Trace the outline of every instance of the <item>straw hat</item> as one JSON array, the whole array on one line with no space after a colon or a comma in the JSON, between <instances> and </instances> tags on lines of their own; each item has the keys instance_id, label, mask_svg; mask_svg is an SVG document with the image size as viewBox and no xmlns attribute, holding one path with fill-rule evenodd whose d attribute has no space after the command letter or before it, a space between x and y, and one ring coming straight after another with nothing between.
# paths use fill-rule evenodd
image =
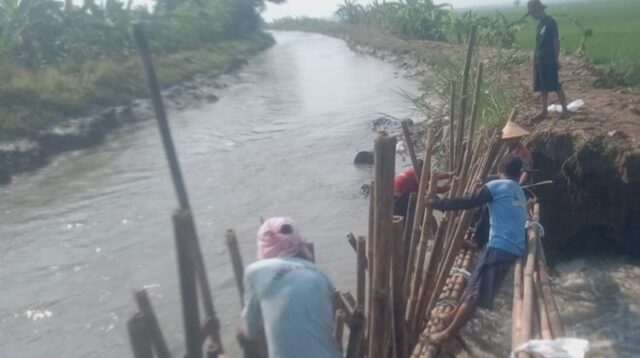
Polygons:
<instances>
[{"instance_id":1,"label":"straw hat","mask_svg":"<svg viewBox=\"0 0 640 358\"><path fill-rule=\"evenodd\" d=\"M502 130L502 139L520 138L529 135L530 133L526 130L512 121L507 121L506 125L505 126Z\"/></svg>"}]
</instances>

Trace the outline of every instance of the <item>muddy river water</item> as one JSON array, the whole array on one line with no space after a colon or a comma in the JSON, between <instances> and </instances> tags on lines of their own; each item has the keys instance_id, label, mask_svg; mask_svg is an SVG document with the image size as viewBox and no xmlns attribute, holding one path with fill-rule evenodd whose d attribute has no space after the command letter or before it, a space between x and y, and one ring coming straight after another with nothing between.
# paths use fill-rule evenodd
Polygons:
<instances>
[{"instance_id":1,"label":"muddy river water","mask_svg":"<svg viewBox=\"0 0 640 358\"><path fill-rule=\"evenodd\" d=\"M404 77L393 65L350 51L343 42L323 36L297 33L276 33L277 45L256 57L240 71L219 79L230 86L218 92L221 101L168 113L196 218L203 250L228 352L238 357L233 337L239 313L239 301L222 235L226 228L236 228L246 264L255 256L254 240L260 216L289 215L298 221L306 237L315 242L317 258L338 287L353 291L355 257L344 241L347 232L365 233L368 203L358 191L371 178L370 169L354 167L351 163L356 151L371 148L373 136L369 123L381 113L408 116L407 104L397 92L418 90L418 80ZM154 121L146 121L126 128L98 147L61 156L50 167L15 179L13 184L0 188L0 357L130 357L125 322L134 311L132 291L146 286L172 350L177 357L183 340L176 266L170 214L177 205ZM638 356L640 336L640 270L637 264L624 259L598 257L578 259L559 265L558 298L570 334L592 339L599 356ZM510 339L510 299L506 293L497 301L508 307L484 314L468 328L469 342L479 356L507 356Z\"/></svg>"}]
</instances>

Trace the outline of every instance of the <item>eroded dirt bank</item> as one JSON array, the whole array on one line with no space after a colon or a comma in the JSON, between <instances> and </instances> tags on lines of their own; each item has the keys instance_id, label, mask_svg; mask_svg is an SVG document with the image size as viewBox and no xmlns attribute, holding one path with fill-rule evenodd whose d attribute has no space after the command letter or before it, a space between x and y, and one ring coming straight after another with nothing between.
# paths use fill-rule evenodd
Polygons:
<instances>
[{"instance_id":1,"label":"eroded dirt bank","mask_svg":"<svg viewBox=\"0 0 640 358\"><path fill-rule=\"evenodd\" d=\"M561 60L561 80L570 100L583 99L587 104L569 119L561 121L554 115L540 122L530 120L539 110L540 102L531 92L531 71L533 64L526 54L520 54L523 60L504 65L504 72L513 79L520 98L519 107L520 115L517 121L533 133L526 141L534 155L536 180L553 179L555 184L536 190L543 203L542 221L549 235L545 241L547 246L556 250L571 246L582 247L603 244L634 253L640 252L640 92L636 89L629 89L608 78L582 58L564 55ZM344 38L355 50L390 61L418 75L428 70L437 71L433 58L445 54L459 56L464 50L461 46L425 41L407 41L388 35L354 30L327 34ZM482 58L488 59L497 52L492 49L483 48L479 51Z\"/></svg>"}]
</instances>

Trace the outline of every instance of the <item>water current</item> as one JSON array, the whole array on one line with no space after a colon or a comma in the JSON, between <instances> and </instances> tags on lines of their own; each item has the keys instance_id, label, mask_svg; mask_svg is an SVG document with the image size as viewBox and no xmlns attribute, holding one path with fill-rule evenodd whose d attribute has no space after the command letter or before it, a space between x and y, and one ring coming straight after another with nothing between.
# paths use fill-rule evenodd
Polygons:
<instances>
[{"instance_id":1,"label":"water current","mask_svg":"<svg viewBox=\"0 0 640 358\"><path fill-rule=\"evenodd\" d=\"M373 136L369 123L381 113L407 116L407 104L397 92L418 90L418 81L400 74L392 65L350 51L342 41L318 35L276 32L277 45L254 58L238 72L219 79L230 86L218 92L221 101L168 113L196 218L202 246L227 349L233 357L239 355L233 337L241 308L223 240L224 229L236 228L246 264L254 260L254 240L260 216L289 215L298 221L306 237L315 243L317 259L338 287L354 291L355 257L344 241L347 232L365 233L368 201L359 194L359 187L371 179L371 170L351 165L355 152L371 148ZM50 167L18 178L0 192L0 357L130 357L125 321L135 312L132 291L146 286L173 354L178 357L183 339L174 248L170 215L177 205L155 125L149 120L123 129L101 146L60 156ZM640 266L624 259L598 257L574 260L560 265L556 291L569 334L593 340L596 356L638 356L640 344ZM511 300L507 288L496 304L497 311L484 313L465 332L476 356L508 356Z\"/></svg>"}]
</instances>

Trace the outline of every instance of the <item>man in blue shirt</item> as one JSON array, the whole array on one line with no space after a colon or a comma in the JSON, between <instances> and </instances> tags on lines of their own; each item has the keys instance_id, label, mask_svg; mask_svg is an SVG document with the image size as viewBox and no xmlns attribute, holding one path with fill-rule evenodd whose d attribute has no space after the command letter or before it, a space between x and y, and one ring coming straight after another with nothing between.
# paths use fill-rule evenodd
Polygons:
<instances>
[{"instance_id":1,"label":"man in blue shirt","mask_svg":"<svg viewBox=\"0 0 640 358\"><path fill-rule=\"evenodd\" d=\"M490 214L490 232L487 247L470 278L466 289L456 309L449 315L441 317L447 327L441 332L435 334L430 337L431 343L441 343L455 338L464 326L473 316L478 307L491 308L495 296L506 276L518 258L524 254L526 245L525 237L526 209L526 197L518 182L522 168L522 160L514 154L507 154L500 163L499 174L500 179L489 182L469 197L445 199L432 198L428 200L427 205L441 211L469 209L479 207L486 204Z\"/></svg>"},{"instance_id":2,"label":"man in blue shirt","mask_svg":"<svg viewBox=\"0 0 640 358\"><path fill-rule=\"evenodd\" d=\"M558 25L554 19L545 13L546 6L539 0L529 0L528 5L529 14L535 19L539 21L537 29L536 42L536 46L534 56L534 92L540 92L542 101L542 111L534 118L540 120L548 117L548 92L556 92L562 107L561 119L568 116L567 102L565 93L559 81L559 67L560 45Z\"/></svg>"},{"instance_id":3,"label":"man in blue shirt","mask_svg":"<svg viewBox=\"0 0 640 358\"><path fill-rule=\"evenodd\" d=\"M258 232L258 261L250 265L245 272L244 282L245 292L243 318L243 338L253 343L259 343L263 333L266 340L269 357L288 358L308 357L313 358L336 358L340 356L337 344L333 335L333 287L327 276L311 261L312 256L293 221L288 218L272 218L265 221Z\"/></svg>"}]
</instances>

